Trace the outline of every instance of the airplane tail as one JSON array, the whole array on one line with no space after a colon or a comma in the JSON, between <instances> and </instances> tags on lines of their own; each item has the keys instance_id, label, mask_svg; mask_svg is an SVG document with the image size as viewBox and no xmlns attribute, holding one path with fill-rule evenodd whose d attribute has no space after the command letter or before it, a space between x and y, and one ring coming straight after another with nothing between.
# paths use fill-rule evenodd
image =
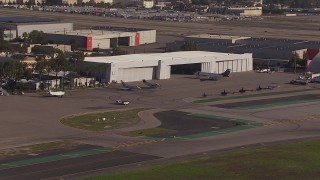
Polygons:
<instances>
[{"instance_id":1,"label":"airplane tail","mask_svg":"<svg viewBox=\"0 0 320 180\"><path fill-rule=\"evenodd\" d=\"M200 71L198 71L194 73L194 75L197 79L200 75Z\"/></svg>"},{"instance_id":2,"label":"airplane tail","mask_svg":"<svg viewBox=\"0 0 320 180\"><path fill-rule=\"evenodd\" d=\"M121 80L121 82L124 88L126 85L122 80Z\"/></svg>"},{"instance_id":3,"label":"airplane tail","mask_svg":"<svg viewBox=\"0 0 320 180\"><path fill-rule=\"evenodd\" d=\"M229 70L228 68L226 71L221 74L222 75L224 76L222 77L229 77L229 76L231 72L230 68Z\"/></svg>"}]
</instances>

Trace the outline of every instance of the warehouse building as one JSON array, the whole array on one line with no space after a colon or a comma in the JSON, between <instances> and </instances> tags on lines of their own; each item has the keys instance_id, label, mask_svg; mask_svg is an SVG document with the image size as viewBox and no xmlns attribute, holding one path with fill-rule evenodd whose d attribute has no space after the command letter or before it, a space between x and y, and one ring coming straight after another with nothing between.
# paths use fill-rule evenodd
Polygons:
<instances>
[{"instance_id":1,"label":"warehouse building","mask_svg":"<svg viewBox=\"0 0 320 180\"><path fill-rule=\"evenodd\" d=\"M183 45L187 42L193 42L197 44L198 50L204 51L208 51L228 53L235 53L239 54L248 53L252 53L253 55L254 61L258 60L257 65L264 60L266 65L282 66L286 66L285 62L289 62L292 58L293 52L297 52L302 59L303 53L296 51L303 49L319 49L320 45L320 41L310 41L302 40L286 39L264 38L255 38L235 36L202 34L185 37L183 41L178 41L167 43L167 49L171 51L176 51L180 50Z\"/></svg>"},{"instance_id":2,"label":"warehouse building","mask_svg":"<svg viewBox=\"0 0 320 180\"><path fill-rule=\"evenodd\" d=\"M49 41L55 41L52 43L64 43L69 44L67 43L77 42L80 49L92 51L94 48L105 49L109 49L114 47L123 46L138 46L143 44L156 43L156 30L140 29L136 29L113 27L98 27L93 30L83 30L67 31L63 31L51 33L45 33L45 40Z\"/></svg>"},{"instance_id":3,"label":"warehouse building","mask_svg":"<svg viewBox=\"0 0 320 180\"><path fill-rule=\"evenodd\" d=\"M240 72L251 71L253 67L252 57L252 53L240 54L235 54L211 52L199 51L182 51L180 52L161 53L141 54L134 54L117 56L97 57L86 57L84 61L93 67L97 67L98 71L104 75L101 78L108 82L114 81L118 82L121 80L128 82L135 81L139 81L143 79L169 79L171 74L171 66L178 66L190 64L200 64L201 70L202 72L221 73L230 68L234 72Z\"/></svg>"},{"instance_id":4,"label":"warehouse building","mask_svg":"<svg viewBox=\"0 0 320 180\"><path fill-rule=\"evenodd\" d=\"M8 36L11 38L23 37L23 33L29 33L34 30L42 31L45 33L53 32L58 31L72 31L73 29L73 23L69 23L63 22L57 19L41 18L36 17L18 16L14 16L10 17L0 17L0 29L2 29L6 30L6 33L12 33Z\"/></svg>"}]
</instances>

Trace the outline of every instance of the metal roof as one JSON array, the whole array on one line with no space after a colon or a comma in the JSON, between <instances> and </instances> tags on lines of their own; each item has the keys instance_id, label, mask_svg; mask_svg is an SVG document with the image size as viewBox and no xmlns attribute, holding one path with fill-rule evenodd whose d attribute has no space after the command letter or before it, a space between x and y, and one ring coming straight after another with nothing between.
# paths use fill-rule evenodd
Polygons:
<instances>
[{"instance_id":1,"label":"metal roof","mask_svg":"<svg viewBox=\"0 0 320 180\"><path fill-rule=\"evenodd\" d=\"M225 53L212 52L202 51L178 51L180 52L159 53L138 54L134 54L115 56L92 57L86 57L84 61L86 62L105 63L116 63L133 62L149 61L169 60L177 60L181 59L181 60L201 58L210 58L219 60L219 58L225 57L229 56L233 54ZM238 55L240 54L235 54L233 55Z\"/></svg>"}]
</instances>

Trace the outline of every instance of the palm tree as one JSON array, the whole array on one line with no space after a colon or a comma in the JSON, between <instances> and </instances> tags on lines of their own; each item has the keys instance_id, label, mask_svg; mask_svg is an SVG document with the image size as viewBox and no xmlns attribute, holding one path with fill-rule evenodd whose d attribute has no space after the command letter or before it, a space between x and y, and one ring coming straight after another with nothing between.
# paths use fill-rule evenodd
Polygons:
<instances>
[{"instance_id":1,"label":"palm tree","mask_svg":"<svg viewBox=\"0 0 320 180\"><path fill-rule=\"evenodd\" d=\"M45 71L46 73L45 69L47 68L47 64L46 60L41 57L43 56L38 56L36 59L36 63L34 67L34 70L39 73L39 78L40 82L42 80L42 76L44 73Z\"/></svg>"},{"instance_id":2,"label":"palm tree","mask_svg":"<svg viewBox=\"0 0 320 180\"><path fill-rule=\"evenodd\" d=\"M29 37L28 33L24 32L22 35L24 42L25 44L29 38Z\"/></svg>"},{"instance_id":3,"label":"palm tree","mask_svg":"<svg viewBox=\"0 0 320 180\"><path fill-rule=\"evenodd\" d=\"M198 50L198 46L196 42L192 41L189 41L185 42L185 44L180 48L184 51L197 51Z\"/></svg>"},{"instance_id":4,"label":"palm tree","mask_svg":"<svg viewBox=\"0 0 320 180\"><path fill-rule=\"evenodd\" d=\"M79 74L80 74L80 68L83 62L84 58L84 54L81 52L74 52L69 58L68 65L69 63L69 69L74 70ZM70 74L70 88L72 88L73 81L72 74L71 72Z\"/></svg>"},{"instance_id":5,"label":"palm tree","mask_svg":"<svg viewBox=\"0 0 320 180\"><path fill-rule=\"evenodd\" d=\"M15 58L15 63L17 70L17 75L16 79L20 79L21 78L26 67L25 68L22 61L25 57L25 55L20 54L16 54L12 56L11 56L14 60Z\"/></svg>"},{"instance_id":6,"label":"palm tree","mask_svg":"<svg viewBox=\"0 0 320 180\"><path fill-rule=\"evenodd\" d=\"M55 71L56 79L56 84L57 86L58 72L59 72L63 70L63 66L66 64L66 60L64 54L62 53L60 53L56 56L58 57L53 58L51 62L52 62L51 66L54 71ZM61 85L61 82L60 83Z\"/></svg>"}]
</instances>

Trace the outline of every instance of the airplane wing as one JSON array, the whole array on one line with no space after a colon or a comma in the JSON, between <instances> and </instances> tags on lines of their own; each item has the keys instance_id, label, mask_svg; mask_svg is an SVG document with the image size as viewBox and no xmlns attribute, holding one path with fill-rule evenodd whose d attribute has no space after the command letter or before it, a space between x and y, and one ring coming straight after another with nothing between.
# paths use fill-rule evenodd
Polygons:
<instances>
[{"instance_id":1,"label":"airplane wing","mask_svg":"<svg viewBox=\"0 0 320 180\"><path fill-rule=\"evenodd\" d=\"M156 88L160 87L160 85L156 83L152 83L145 80L143 80L143 83L149 87L152 88Z\"/></svg>"}]
</instances>

